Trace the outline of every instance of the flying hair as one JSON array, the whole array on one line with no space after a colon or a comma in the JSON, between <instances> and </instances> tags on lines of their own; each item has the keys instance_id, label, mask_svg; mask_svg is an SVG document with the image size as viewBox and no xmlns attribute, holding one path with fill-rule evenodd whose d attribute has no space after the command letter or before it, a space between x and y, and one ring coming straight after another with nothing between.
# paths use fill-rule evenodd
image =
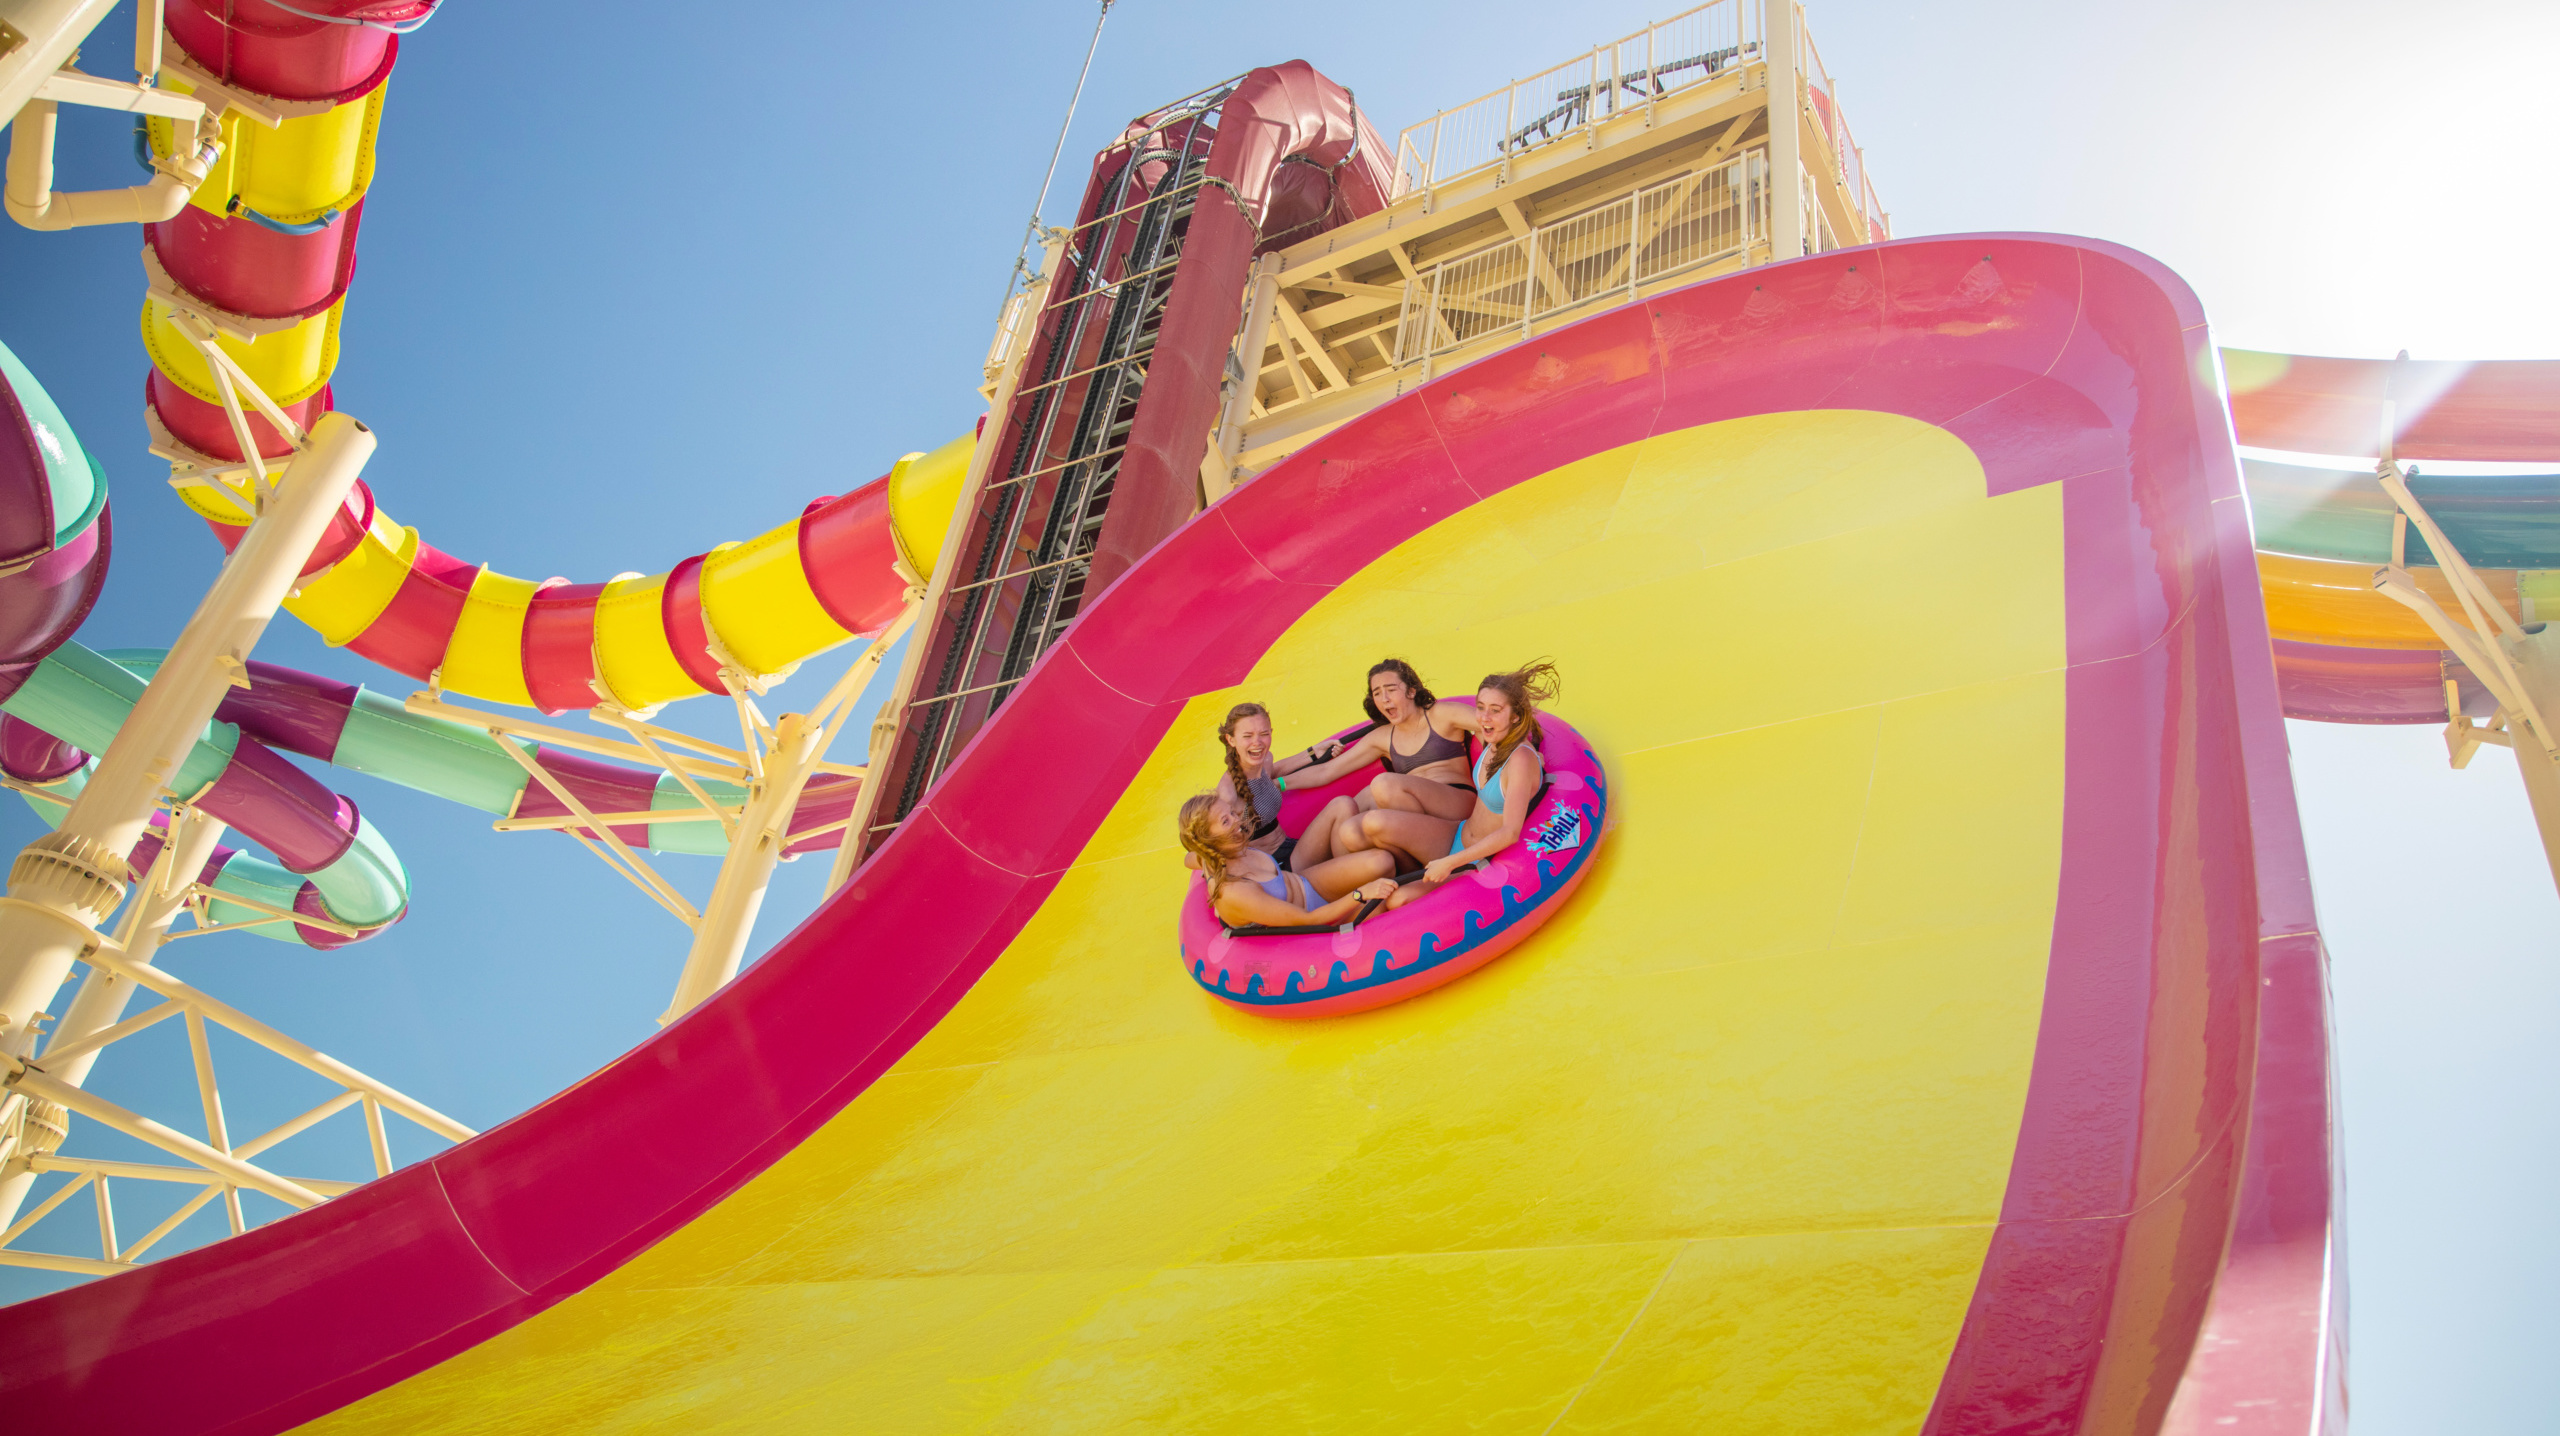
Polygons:
<instances>
[{"instance_id":1,"label":"flying hair","mask_svg":"<svg viewBox=\"0 0 2560 1436\"><path fill-rule=\"evenodd\" d=\"M1498 740L1484 771L1497 779L1512 753L1525 741L1543 751L1544 731L1538 720L1539 705L1551 701L1561 693L1561 674L1551 659L1540 658L1514 671L1488 674L1478 686L1479 693L1490 690L1502 694L1513 709L1515 719L1507 732Z\"/></svg>"},{"instance_id":2,"label":"flying hair","mask_svg":"<svg viewBox=\"0 0 2560 1436\"><path fill-rule=\"evenodd\" d=\"M1389 657L1371 666L1364 679L1362 706L1372 723L1384 725L1387 721L1369 694L1368 682L1381 674L1393 674L1413 692L1415 707L1427 712L1437 701L1412 665L1404 659Z\"/></svg>"}]
</instances>

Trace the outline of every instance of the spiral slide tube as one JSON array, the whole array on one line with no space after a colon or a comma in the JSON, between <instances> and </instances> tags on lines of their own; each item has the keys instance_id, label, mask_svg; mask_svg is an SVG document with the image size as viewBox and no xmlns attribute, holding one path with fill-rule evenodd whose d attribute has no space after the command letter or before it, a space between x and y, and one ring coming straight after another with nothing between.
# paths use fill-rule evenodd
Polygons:
<instances>
[{"instance_id":1,"label":"spiral slide tube","mask_svg":"<svg viewBox=\"0 0 2560 1436\"><path fill-rule=\"evenodd\" d=\"M607 702L636 711L686 697L727 692L723 668L742 680L782 673L821 650L886 627L906 601L900 563L929 579L976 442L971 435L899 461L889 474L847 495L817 499L798 517L749 540L685 559L666 571L586 584L518 579L444 554L376 510L364 485L314 559L300 594L285 605L330 643L450 692L557 713ZM237 541L245 515L211 489L190 488L189 501L212 519L226 546Z\"/></svg>"},{"instance_id":2,"label":"spiral slide tube","mask_svg":"<svg viewBox=\"0 0 2560 1436\"><path fill-rule=\"evenodd\" d=\"M225 890L356 928L356 938L306 924L293 924L293 934L312 948L334 948L379 931L403 915L408 897L406 874L385 840L349 799L332 792L234 723L217 719L167 785L206 812L269 849L299 881L283 881L245 865ZM55 741L49 744L12 731L0 746L0 761L14 778L34 784L63 784L63 797L73 796L91 753L105 750L143 692L146 678L77 643L66 643L42 661L0 709ZM251 915L243 908L229 916L244 921Z\"/></svg>"},{"instance_id":3,"label":"spiral slide tube","mask_svg":"<svg viewBox=\"0 0 2560 1436\"><path fill-rule=\"evenodd\" d=\"M304 924L258 922L270 912L222 901L218 894L230 894L253 900L267 909L293 909L307 881L299 873L219 843L194 880L218 895L208 900L208 914L214 922L250 924L240 929L260 937L322 949L373 935L369 930L352 938ZM89 755L16 717L0 715L0 769L12 778L47 790L66 802L78 796L96 762ZM129 860L136 873L148 871L168 838L165 825L155 818ZM65 809L29 794L28 805L47 824L58 821Z\"/></svg>"},{"instance_id":4,"label":"spiral slide tube","mask_svg":"<svg viewBox=\"0 0 2560 1436\"><path fill-rule=\"evenodd\" d=\"M245 667L251 685L226 697L216 716L270 747L333 764L505 818L566 818L572 812L545 784L535 781L485 729L407 711L396 698L281 665L252 661ZM674 775L545 746L527 745L535 762L594 814L694 809L699 802ZM719 856L728 851L721 825L713 820L613 825L613 833L634 849ZM821 776L806 786L787 831L823 826L848 816L859 789L858 778ZM160 650L115 650L105 656L147 680L162 659ZM734 807L747 801L745 787L703 776L695 780L716 804ZM842 834L834 830L785 846L785 856L834 848Z\"/></svg>"},{"instance_id":5,"label":"spiral slide tube","mask_svg":"<svg viewBox=\"0 0 2560 1436\"><path fill-rule=\"evenodd\" d=\"M0 344L0 700L13 693L86 618L103 583L110 555L112 528L105 477L42 386L7 347Z\"/></svg>"},{"instance_id":6,"label":"spiral slide tube","mask_svg":"<svg viewBox=\"0 0 2560 1436\"><path fill-rule=\"evenodd\" d=\"M739 681L777 673L826 648L886 626L904 602L897 562L928 578L975 444L973 435L903 460L883 479L844 496L823 498L761 536L690 557L663 572L590 583L515 578L445 554L378 512L363 485L314 557L303 592L287 606L336 646L459 695L559 712L610 702L630 710L727 689L723 668ZM312 20L257 0L171 0L168 25L173 87L218 84L282 118L270 129L232 109L223 121L224 157L179 218L149 227L146 263L153 279L257 342L224 336L220 345L300 425L325 412L384 93L400 42L386 30ZM164 446L212 465L245 458L208 366L154 297L143 308L150 421ZM367 4L316 0L298 9L397 25L425 17L429 0ZM218 489L198 485L182 492L231 545L248 517ZM264 418L249 414L249 438L265 456L283 456L291 446ZM153 152L168 153L177 137L167 121L152 123Z\"/></svg>"}]
</instances>

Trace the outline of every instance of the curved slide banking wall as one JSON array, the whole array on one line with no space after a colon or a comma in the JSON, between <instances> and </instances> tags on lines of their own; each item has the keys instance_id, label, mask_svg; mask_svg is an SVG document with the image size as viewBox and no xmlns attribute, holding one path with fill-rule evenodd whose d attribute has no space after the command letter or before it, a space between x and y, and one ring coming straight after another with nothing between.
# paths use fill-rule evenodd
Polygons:
<instances>
[{"instance_id":1,"label":"curved slide banking wall","mask_svg":"<svg viewBox=\"0 0 2560 1436\"><path fill-rule=\"evenodd\" d=\"M2340 1419L2322 976L2239 480L2192 295L2151 261L2087 240L1979 235L1846 250L1711 282L1595 318L1441 378L1316 442L1176 532L1091 605L858 878L725 991L591 1078L474 1141L252 1233L18 1307L0 1375L22 1420L160 1432L586 1430L957 1431L998 1429L2120 1431L2302 1432ZM1279 1024L1219 1005L1166 959L1186 877L1169 837L1173 805L1216 776L1212 725L1239 695L1273 703L1287 744L1339 726L1377 652L1403 651L1446 686L1540 652L1563 662L1569 711L1614 775L1617 826L1572 902L1504 960L1428 996L1352 1017Z\"/></svg>"}]
</instances>

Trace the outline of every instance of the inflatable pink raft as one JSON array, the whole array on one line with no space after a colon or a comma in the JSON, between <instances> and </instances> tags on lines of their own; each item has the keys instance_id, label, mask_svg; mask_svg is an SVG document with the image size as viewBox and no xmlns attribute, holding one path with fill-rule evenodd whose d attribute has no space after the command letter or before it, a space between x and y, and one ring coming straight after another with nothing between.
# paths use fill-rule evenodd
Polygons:
<instances>
[{"instance_id":1,"label":"inflatable pink raft","mask_svg":"<svg viewBox=\"0 0 2560 1436\"><path fill-rule=\"evenodd\" d=\"M1607 778L1596 756L1574 728L1551 714L1541 714L1547 782L1527 817L1520 840L1416 903L1342 927L1283 932L1232 932L1214 915L1203 880L1194 875L1181 913L1180 936L1183 965L1201 988L1232 1006L1269 1016L1295 1018L1333 1016L1384 1006L1453 981L1510 950L1548 919L1576 889L1602 836L1607 812ZM1323 789L1287 795L1282 814L1283 830L1298 832L1332 796L1358 792L1381 769L1373 766Z\"/></svg>"}]
</instances>

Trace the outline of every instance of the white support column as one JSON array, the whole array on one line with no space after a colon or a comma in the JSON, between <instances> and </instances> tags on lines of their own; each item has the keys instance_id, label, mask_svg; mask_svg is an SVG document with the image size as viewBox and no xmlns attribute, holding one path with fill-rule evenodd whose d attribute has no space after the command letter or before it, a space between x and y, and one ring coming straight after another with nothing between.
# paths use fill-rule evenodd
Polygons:
<instances>
[{"instance_id":1,"label":"white support column","mask_svg":"<svg viewBox=\"0 0 2560 1436\"><path fill-rule=\"evenodd\" d=\"M2511 617L2409 488L2392 452L2396 431L2395 407L2386 403L2378 480L2396 507L2392 563L2374 572L2375 589L2414 611L2498 701L2508 729L2503 740L2515 756L2556 887L2560 887L2560 737L2551 715L2560 714L2560 632L2537 623L2530 631ZM2459 620L2420 588L2403 564L2407 524L2415 524L2424 535L2464 613ZM2452 684L2448 684L2448 740L2453 743L2456 767L2466 762L2472 729L2453 703Z\"/></svg>"},{"instance_id":2,"label":"white support column","mask_svg":"<svg viewBox=\"0 0 2560 1436\"><path fill-rule=\"evenodd\" d=\"M906 605L809 714L785 713L776 723L711 895L701 913L675 995L659 1020L664 1025L694 1008L733 978L740 967L774 869L792 838L792 823L800 797L891 647L910 632L921 611L922 587L902 561L898 571L911 580ZM837 856L850 848L857 832L848 822ZM840 860L826 890L832 894L847 869Z\"/></svg>"},{"instance_id":3,"label":"white support column","mask_svg":"<svg viewBox=\"0 0 2560 1436\"><path fill-rule=\"evenodd\" d=\"M1768 0L1765 31L1770 175L1770 233L1773 262L1801 257L1807 250L1803 197L1802 128L1803 100L1799 67L1801 14L1796 0Z\"/></svg>"},{"instance_id":4,"label":"white support column","mask_svg":"<svg viewBox=\"0 0 2560 1436\"><path fill-rule=\"evenodd\" d=\"M191 812L176 822L176 829L153 867L151 883L136 896L125 946L130 961L150 964L170 925L182 910L187 887L210 859L225 826L204 814ZM71 1007L48 1039L48 1048L63 1049L117 1024L138 985L105 967L93 966ZM0 1167L0 1228L12 1223L36 1179L30 1152L19 1151ZM83 1086L102 1048L44 1064L48 1075L70 1086Z\"/></svg>"},{"instance_id":5,"label":"white support column","mask_svg":"<svg viewBox=\"0 0 2560 1436\"><path fill-rule=\"evenodd\" d=\"M126 862L167 784L174 778L376 446L373 433L343 413L323 417L190 620L57 830L25 846L11 869L7 896L0 899L0 1056L32 1053L38 1020L77 960L98 947L97 924L120 903L131 878Z\"/></svg>"},{"instance_id":6,"label":"white support column","mask_svg":"<svg viewBox=\"0 0 2560 1436\"><path fill-rule=\"evenodd\" d=\"M702 910L676 992L658 1021L663 1025L683 1015L719 989L737 972L787 836L787 828L824 730L803 715L788 712L777 720L761 778L754 784L712 892Z\"/></svg>"},{"instance_id":7,"label":"white support column","mask_svg":"<svg viewBox=\"0 0 2560 1436\"><path fill-rule=\"evenodd\" d=\"M1249 278L1242 330L1232 355L1240 376L1227 395L1226 409L1214 434L1202 470L1204 497L1213 504L1234 487L1234 473L1259 383L1262 357L1278 301L1280 257L1273 253L1258 260Z\"/></svg>"}]
</instances>

